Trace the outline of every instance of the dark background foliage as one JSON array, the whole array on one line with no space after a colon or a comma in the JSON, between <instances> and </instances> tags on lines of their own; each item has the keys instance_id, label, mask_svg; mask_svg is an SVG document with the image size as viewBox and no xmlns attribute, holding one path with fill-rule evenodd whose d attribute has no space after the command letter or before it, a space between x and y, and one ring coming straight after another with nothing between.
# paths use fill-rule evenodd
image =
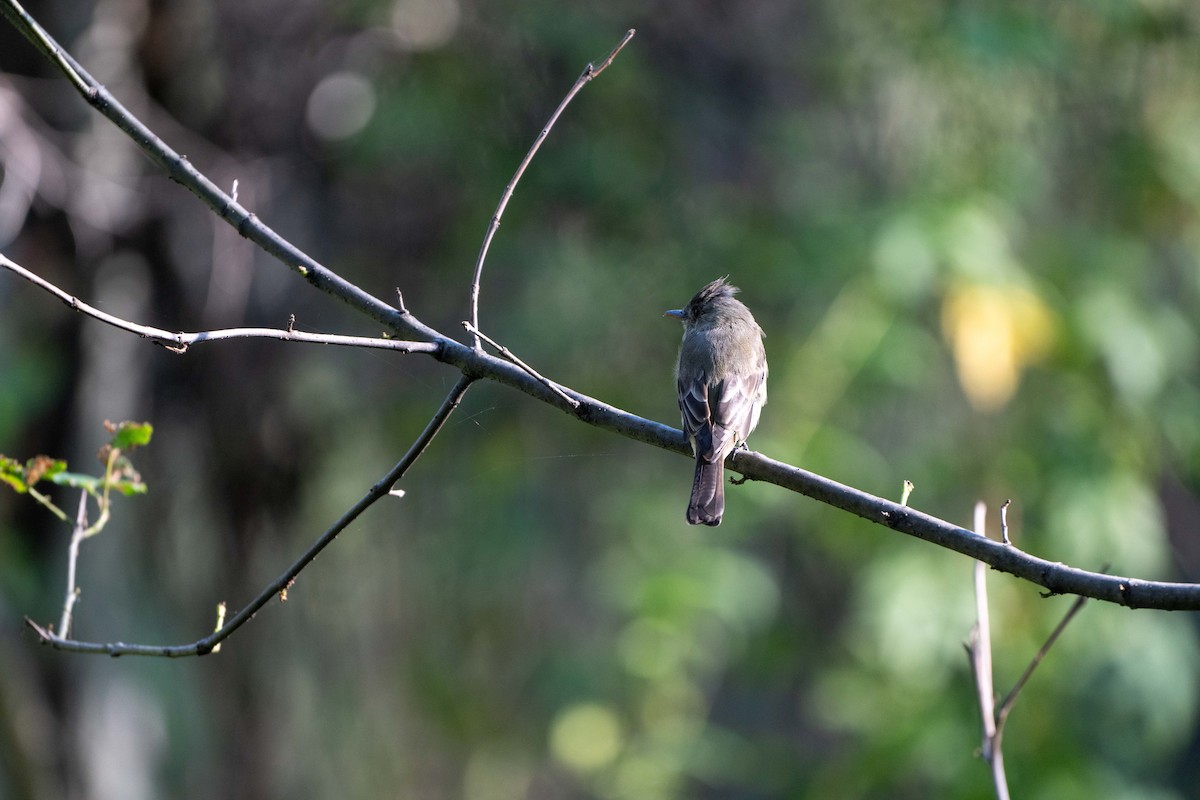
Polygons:
<instances>
[{"instance_id":1,"label":"dark background foliage","mask_svg":"<svg viewBox=\"0 0 1200 800\"><path fill-rule=\"evenodd\" d=\"M549 377L638 414L675 424L671 370L679 326L659 317L713 277L729 273L767 331L771 397L753 448L889 498L910 478L917 508L966 524L973 501L1015 499L1010 518L1019 545L1049 559L1152 578L1200 581L1200 216L1200 8L1183 0L1004 2L547 3L456 0L30 3L29 10L157 133L282 234L365 289L388 299L398 286L417 316L449 333L466 317L470 270L488 219L517 162L579 71L636 26L633 44L568 110L517 191L488 259L480 324ZM973 617L969 561L763 484L731 488L725 525L700 532L682 524L690 467L684 459L588 428L503 386L479 385L404 485L407 497L375 507L216 656L180 662L75 657L37 648L19 619L57 619L69 531L25 497L0 493L0 793L7 797L630 797L990 797L964 640ZM50 452L85 470L110 419L151 420L156 439L137 459L151 493L118 503L115 522L83 548L76 636L176 644L211 630L216 602L248 600L397 459L458 376L428 359L264 342L213 344L179 357L84 318L6 273L0 275L0 452L21 458ZM0 244L5 254L109 312L173 330L259 324L372 335L376 328L313 290L227 229L83 103L15 31L0 25ZM1200 778L1195 617L1091 605L1070 627L1012 714L1005 748L1014 795L1029 798L1188 797ZM1007 688L1070 603L1000 574L991 578L998 688Z\"/></svg>"}]
</instances>

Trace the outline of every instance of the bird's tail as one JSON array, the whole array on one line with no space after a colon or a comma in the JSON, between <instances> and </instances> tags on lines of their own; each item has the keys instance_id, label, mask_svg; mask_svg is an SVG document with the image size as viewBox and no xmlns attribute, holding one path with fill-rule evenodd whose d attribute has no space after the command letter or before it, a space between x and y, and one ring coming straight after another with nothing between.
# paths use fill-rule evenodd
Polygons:
<instances>
[{"instance_id":1,"label":"bird's tail","mask_svg":"<svg viewBox=\"0 0 1200 800\"><path fill-rule=\"evenodd\" d=\"M686 517L688 524L704 524L710 526L718 526L721 522L724 510L724 496L723 461L709 462L697 457L693 486Z\"/></svg>"}]
</instances>

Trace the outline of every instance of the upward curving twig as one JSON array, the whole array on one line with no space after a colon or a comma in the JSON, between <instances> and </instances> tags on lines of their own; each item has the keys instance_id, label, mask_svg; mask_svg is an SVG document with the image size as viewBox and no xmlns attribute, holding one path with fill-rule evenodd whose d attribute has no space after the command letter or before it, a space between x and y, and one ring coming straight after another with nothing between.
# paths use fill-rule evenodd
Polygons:
<instances>
[{"instance_id":1,"label":"upward curving twig","mask_svg":"<svg viewBox=\"0 0 1200 800\"><path fill-rule=\"evenodd\" d=\"M491 242L500 226L501 218L514 193L517 184L551 130L567 106L584 86L607 68L636 33L635 29L629 29L621 40L600 63L589 63L553 113L535 140L503 192L500 201L489 222L476 260L470 292L470 325L474 330L474 348L481 349L481 340L479 334L478 304L483 267Z\"/></svg>"},{"instance_id":2,"label":"upward curving twig","mask_svg":"<svg viewBox=\"0 0 1200 800\"><path fill-rule=\"evenodd\" d=\"M67 588L61 617L58 629L58 634L65 637L69 635L73 609L81 593L76 582L76 573L79 549L86 532L87 524L87 490L81 491L77 513L68 550Z\"/></svg>"}]
</instances>

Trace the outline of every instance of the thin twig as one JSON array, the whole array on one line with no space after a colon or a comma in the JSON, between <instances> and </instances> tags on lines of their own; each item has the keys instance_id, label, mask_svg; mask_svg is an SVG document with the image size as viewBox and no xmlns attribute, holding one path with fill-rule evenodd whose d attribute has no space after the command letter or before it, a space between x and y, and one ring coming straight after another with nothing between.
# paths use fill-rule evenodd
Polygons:
<instances>
[{"instance_id":1,"label":"thin twig","mask_svg":"<svg viewBox=\"0 0 1200 800\"><path fill-rule=\"evenodd\" d=\"M113 656L134 655L174 658L207 654L253 617L255 613L292 583L298 574L351 523L376 501L385 496L425 451L451 414L459 405L473 379L463 375L450 391L425 428L400 461L330 527L291 565L241 610L210 635L188 644L173 646L159 646L113 642L105 643L74 640L58 635L26 617L25 622L39 637L43 643L64 651L109 655Z\"/></svg>"},{"instance_id":2,"label":"thin twig","mask_svg":"<svg viewBox=\"0 0 1200 800\"><path fill-rule=\"evenodd\" d=\"M478 310L482 272L489 247L501 223L501 218L515 191L516 186L542 144L567 106L584 86L606 69L635 34L635 29L629 29L618 44L597 64L589 63L553 113L535 140L506 187L490 220L476 260L470 292L470 323L475 332L474 348L478 350L481 346L480 342Z\"/></svg>"},{"instance_id":3,"label":"thin twig","mask_svg":"<svg viewBox=\"0 0 1200 800\"><path fill-rule=\"evenodd\" d=\"M1007 511L1012 502L1012 499L1006 499L1000 507L1001 531L1002 539L1002 543L1006 545L1010 545L1009 531L1007 517Z\"/></svg>"},{"instance_id":4,"label":"thin twig","mask_svg":"<svg viewBox=\"0 0 1200 800\"><path fill-rule=\"evenodd\" d=\"M1087 602L1088 598L1079 596L1072 604L1064 616L1032 659L1018 680L999 705L996 712L996 719L998 735L1002 733L1005 722L1020 692L1028 682L1034 671L1043 660L1050 649L1074 617Z\"/></svg>"},{"instance_id":5,"label":"thin twig","mask_svg":"<svg viewBox=\"0 0 1200 800\"><path fill-rule=\"evenodd\" d=\"M99 511L97 521L81 532L81 538L86 539L95 535L105 528L111 517L111 492L114 472L120 452L118 448L110 448L105 463L105 469L100 491L96 498Z\"/></svg>"},{"instance_id":6,"label":"thin twig","mask_svg":"<svg viewBox=\"0 0 1200 800\"><path fill-rule=\"evenodd\" d=\"M79 596L80 592L76 584L76 568L80 545L84 538L87 525L87 501L88 493L81 490L78 509L68 550L67 586L62 615L57 633L62 637L69 637L73 608Z\"/></svg>"},{"instance_id":7,"label":"thin twig","mask_svg":"<svg viewBox=\"0 0 1200 800\"><path fill-rule=\"evenodd\" d=\"M227 609L227 605L224 601L220 601L217 607L217 617L213 632L220 630L224 626ZM222 645L219 642L213 646L211 652L214 654L219 653ZM236 180L235 182L235 191L236 189Z\"/></svg>"},{"instance_id":8,"label":"thin twig","mask_svg":"<svg viewBox=\"0 0 1200 800\"><path fill-rule=\"evenodd\" d=\"M290 321L288 329L252 328L234 328L190 333L169 331L135 323L104 312L86 303L0 254L0 266L12 272L58 298L72 309L112 326L138 335L177 353L184 353L193 345L216 341L247 338L266 338L287 341L391 350L406 353L437 353L441 345L430 342L417 342L367 337L311 333L294 330Z\"/></svg>"},{"instance_id":9,"label":"thin twig","mask_svg":"<svg viewBox=\"0 0 1200 800\"><path fill-rule=\"evenodd\" d=\"M131 112L62 47L54 39L16 0L0 0L0 13L44 54L67 78L87 103L122 130L143 152L173 180L189 190L241 235L275 258L317 288L341 300L388 327L423 341L437 341L443 337L410 314L405 315L321 264L261 221L167 144Z\"/></svg>"},{"instance_id":10,"label":"thin twig","mask_svg":"<svg viewBox=\"0 0 1200 800\"><path fill-rule=\"evenodd\" d=\"M580 405L579 401L571 397L558 385L543 376L527 364L506 347L500 344L476 328L468 320L461 323L465 329L476 337L488 343L510 361L558 395L574 409L578 409Z\"/></svg>"},{"instance_id":11,"label":"thin twig","mask_svg":"<svg viewBox=\"0 0 1200 800\"><path fill-rule=\"evenodd\" d=\"M26 491L31 497L57 517L60 521L69 522L69 518L66 513L59 508L48 496L43 494L31 486L27 486Z\"/></svg>"},{"instance_id":12,"label":"thin twig","mask_svg":"<svg viewBox=\"0 0 1200 800\"><path fill-rule=\"evenodd\" d=\"M974 566L974 582L977 620L970 632L967 649L977 690L977 699L981 714L982 732L981 754L990 767L994 787L998 800L1008 800L1009 796L1001 743L1001 731L996 721L994 679L985 565L977 560ZM974 530L978 536L986 538L986 506L981 502L977 502L974 511Z\"/></svg>"}]
</instances>

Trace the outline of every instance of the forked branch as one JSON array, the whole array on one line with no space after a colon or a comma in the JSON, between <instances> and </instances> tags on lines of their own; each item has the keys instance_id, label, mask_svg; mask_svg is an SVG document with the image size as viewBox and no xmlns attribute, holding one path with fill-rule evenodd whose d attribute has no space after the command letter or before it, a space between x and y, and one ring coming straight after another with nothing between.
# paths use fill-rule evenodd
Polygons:
<instances>
[{"instance_id":1,"label":"forked branch","mask_svg":"<svg viewBox=\"0 0 1200 800\"><path fill-rule=\"evenodd\" d=\"M1018 696L1060 635L1087 601L1087 597L1078 597L1027 666L1020 677L998 706L996 704L985 564L977 561L974 568L974 580L977 620L970 631L966 647L977 691L977 699L981 714L982 738L980 752L990 769L997 800L1008 800L1009 794L1002 747L1005 724ZM977 535L986 539L986 510L983 503L976 503L973 526ZM1011 501L1006 501L1001 508L1002 541L1009 543L1006 509Z\"/></svg>"},{"instance_id":2,"label":"forked branch","mask_svg":"<svg viewBox=\"0 0 1200 800\"><path fill-rule=\"evenodd\" d=\"M61 650L114 656L135 655L174 658L207 654L252 618L256 612L274 597L287 590L302 570L346 528L374 503L391 493L393 488L425 451L462 400L473 379L463 375L450 391L429 422L400 461L371 487L368 492L335 522L277 578L269 584L251 601L209 635L188 644L163 646L112 642L105 643L84 641L66 638L66 632L61 636L26 617L26 623L44 643Z\"/></svg>"}]
</instances>

